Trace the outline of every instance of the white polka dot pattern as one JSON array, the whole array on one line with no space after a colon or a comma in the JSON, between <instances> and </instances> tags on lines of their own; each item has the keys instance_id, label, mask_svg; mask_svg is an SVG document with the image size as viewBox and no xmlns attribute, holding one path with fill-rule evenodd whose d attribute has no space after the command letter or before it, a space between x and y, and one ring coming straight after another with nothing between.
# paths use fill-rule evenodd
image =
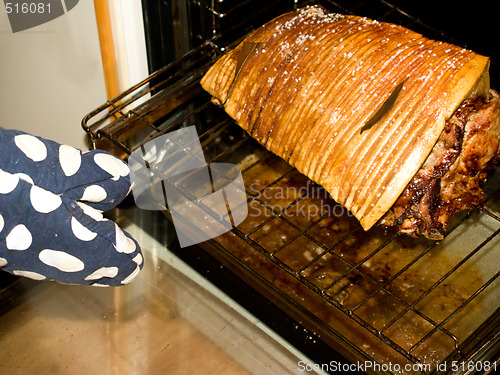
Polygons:
<instances>
[{"instance_id":1,"label":"white polka dot pattern","mask_svg":"<svg viewBox=\"0 0 500 375\"><path fill-rule=\"evenodd\" d=\"M82 225L75 217L72 217L71 222L71 227L72 231L76 238L77 238L82 241L90 241L94 239L97 235L97 233L93 232L87 228Z\"/></svg>"},{"instance_id":2,"label":"white polka dot pattern","mask_svg":"<svg viewBox=\"0 0 500 375\"><path fill-rule=\"evenodd\" d=\"M94 161L99 167L114 177L112 178L116 180L120 177L129 175L130 171L129 167L125 163L118 159L108 154L99 153L94 156Z\"/></svg>"},{"instance_id":3,"label":"white polka dot pattern","mask_svg":"<svg viewBox=\"0 0 500 375\"><path fill-rule=\"evenodd\" d=\"M138 274L140 270L140 266L137 266L135 270L127 277L121 282L121 283L125 285L126 284L130 283Z\"/></svg>"},{"instance_id":4,"label":"white polka dot pattern","mask_svg":"<svg viewBox=\"0 0 500 375\"><path fill-rule=\"evenodd\" d=\"M31 135L27 134L22 134L14 137L14 141L17 147L30 159L36 162L44 160L47 156L47 148L43 142L37 138Z\"/></svg>"},{"instance_id":5,"label":"white polka dot pattern","mask_svg":"<svg viewBox=\"0 0 500 375\"><path fill-rule=\"evenodd\" d=\"M31 177L28 175L24 173L16 173L15 175L19 177L22 180L32 185L34 185L34 183Z\"/></svg>"},{"instance_id":6,"label":"white polka dot pattern","mask_svg":"<svg viewBox=\"0 0 500 375\"><path fill-rule=\"evenodd\" d=\"M143 258L141 254L139 254L141 253L137 254L137 256L132 259L136 264L141 265L143 262Z\"/></svg>"},{"instance_id":7,"label":"white polka dot pattern","mask_svg":"<svg viewBox=\"0 0 500 375\"><path fill-rule=\"evenodd\" d=\"M106 199L107 195L106 190L102 187L98 185L92 185L85 188L81 199L82 201L95 202L100 202Z\"/></svg>"},{"instance_id":8,"label":"white polka dot pattern","mask_svg":"<svg viewBox=\"0 0 500 375\"><path fill-rule=\"evenodd\" d=\"M57 195L51 192L41 188L37 186L32 186L30 193L30 200L33 207L37 212L42 213L47 213L51 212L55 210L60 206L62 202L61 198Z\"/></svg>"},{"instance_id":9,"label":"white polka dot pattern","mask_svg":"<svg viewBox=\"0 0 500 375\"><path fill-rule=\"evenodd\" d=\"M126 236L122 230L115 224L116 232L116 243L115 247L118 252L123 253L129 254L134 252L136 248L135 242L130 239L130 238Z\"/></svg>"},{"instance_id":10,"label":"white polka dot pattern","mask_svg":"<svg viewBox=\"0 0 500 375\"><path fill-rule=\"evenodd\" d=\"M15 175L6 172L0 169L0 194L8 194L12 192L17 186L19 182L19 177Z\"/></svg>"},{"instance_id":11,"label":"white polka dot pattern","mask_svg":"<svg viewBox=\"0 0 500 375\"><path fill-rule=\"evenodd\" d=\"M6 245L7 249L12 250L17 250L22 251L27 250L31 246L32 242L32 237L31 232L27 229L25 225L21 224L18 224L10 231L6 238Z\"/></svg>"},{"instance_id":12,"label":"white polka dot pattern","mask_svg":"<svg viewBox=\"0 0 500 375\"><path fill-rule=\"evenodd\" d=\"M54 267L64 272L76 272L80 271L84 269L84 263L78 258L63 251L60 251L48 249L43 249L39 255L39 259L44 263L49 266Z\"/></svg>"},{"instance_id":13,"label":"white polka dot pattern","mask_svg":"<svg viewBox=\"0 0 500 375\"><path fill-rule=\"evenodd\" d=\"M45 280L46 278L45 276L35 272L29 271L18 270L14 270L12 273L15 275L19 276L23 276L34 280Z\"/></svg>"},{"instance_id":14,"label":"white polka dot pattern","mask_svg":"<svg viewBox=\"0 0 500 375\"><path fill-rule=\"evenodd\" d=\"M84 214L88 216L97 221L106 221L109 219L104 218L102 211L100 211L88 205L81 202L77 202L77 204L82 210Z\"/></svg>"},{"instance_id":15,"label":"white polka dot pattern","mask_svg":"<svg viewBox=\"0 0 500 375\"><path fill-rule=\"evenodd\" d=\"M64 175L68 177L73 175L77 173L81 165L82 160L80 151L70 146L66 145L61 145L59 148L59 161Z\"/></svg>"},{"instance_id":16,"label":"white polka dot pattern","mask_svg":"<svg viewBox=\"0 0 500 375\"><path fill-rule=\"evenodd\" d=\"M119 286L132 281L144 265L144 260L138 243L112 221L104 217L103 212L116 206L130 191L132 177L128 165L121 160L104 151L94 150L84 153L70 146L63 145L15 130L7 130L0 127L0 187L0 267L13 274L37 280L56 280L63 283L103 286Z\"/></svg>"},{"instance_id":17,"label":"white polka dot pattern","mask_svg":"<svg viewBox=\"0 0 500 375\"><path fill-rule=\"evenodd\" d=\"M98 280L102 278L115 278L119 271L117 267L102 267L86 277L85 276L85 280Z\"/></svg>"}]
</instances>

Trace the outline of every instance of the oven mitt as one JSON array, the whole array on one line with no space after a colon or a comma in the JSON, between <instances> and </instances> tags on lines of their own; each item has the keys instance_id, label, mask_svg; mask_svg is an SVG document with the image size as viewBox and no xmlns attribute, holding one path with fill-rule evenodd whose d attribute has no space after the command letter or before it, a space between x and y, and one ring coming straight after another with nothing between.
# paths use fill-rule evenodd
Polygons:
<instances>
[{"instance_id":1,"label":"oven mitt","mask_svg":"<svg viewBox=\"0 0 500 375\"><path fill-rule=\"evenodd\" d=\"M103 217L102 211L111 209L123 200L131 188L131 172L126 163L105 151L95 150L83 153L75 148L18 131L0 128L0 267L13 274L39 280L48 279L70 284L84 284L104 286L117 286L129 283L138 273L143 265L143 258L137 242L127 233L119 228L116 223Z\"/></svg>"}]
</instances>

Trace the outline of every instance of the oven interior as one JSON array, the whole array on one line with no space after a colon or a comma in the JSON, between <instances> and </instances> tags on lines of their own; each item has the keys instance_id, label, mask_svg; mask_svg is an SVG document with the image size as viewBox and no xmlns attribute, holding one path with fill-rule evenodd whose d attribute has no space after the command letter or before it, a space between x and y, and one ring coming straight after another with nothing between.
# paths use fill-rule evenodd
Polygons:
<instances>
[{"instance_id":1,"label":"oven interior","mask_svg":"<svg viewBox=\"0 0 500 375\"><path fill-rule=\"evenodd\" d=\"M195 125L207 163L235 163L241 170L247 195L248 218L227 233L193 247L174 250L184 259L215 265L216 273L227 271L226 288L231 295L247 304L259 302L265 315L274 315L275 319L290 320L307 331L309 350L322 346L351 362L370 361L408 366L408 373L467 372L467 367L439 369L437 364L458 361L486 364L498 361L500 346L499 272L500 268L500 167L492 174L486 186L487 198L482 206L455 219L444 240L438 242L401 236L374 229L364 232L355 219L334 202L322 188L270 153L249 137L219 108L211 103L210 96L201 89L199 81L212 62L254 28L284 12L313 3L320 3L333 12L350 13L406 26L431 38L464 44L392 3L385 1L356 2L336 1L203 0L196 2L172 2L167 11L181 20L170 24L165 32L157 18L153 23L159 32L161 41L171 41L170 50L156 48L152 32L147 33L152 75L90 113L81 121L93 147L106 149L125 159L134 151L156 137L187 126ZM168 206L158 203L155 226L164 225L166 231L172 231ZM491 87L500 88L500 72L497 61L492 58ZM221 219L202 199L195 201L207 214ZM196 181L197 175L195 171L185 176L185 182ZM279 307L278 311L266 309L267 303ZM381 368L382 373L395 373L392 368ZM156 182L162 182L165 176L157 175Z\"/></svg>"}]
</instances>

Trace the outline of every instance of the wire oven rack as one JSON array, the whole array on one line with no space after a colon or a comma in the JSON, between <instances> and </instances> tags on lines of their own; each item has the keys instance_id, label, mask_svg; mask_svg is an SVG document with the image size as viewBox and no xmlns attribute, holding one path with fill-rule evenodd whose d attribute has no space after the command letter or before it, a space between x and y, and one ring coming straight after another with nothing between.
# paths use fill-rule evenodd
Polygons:
<instances>
[{"instance_id":1,"label":"wire oven rack","mask_svg":"<svg viewBox=\"0 0 500 375\"><path fill-rule=\"evenodd\" d=\"M123 159L155 137L186 126L196 126L207 162L226 162L238 164L242 170L247 195L248 219L224 235L200 244L204 249L350 360L354 362L372 361L387 366L365 369L369 372L394 373L402 367L407 373L468 372L472 362L475 370L487 370L494 365L488 361L498 353L500 342L499 276L500 220L500 186L498 169L487 186L488 195L483 205L471 212L463 214L453 222L445 239L439 242L406 238L375 229L365 233L353 218L330 198L321 187L310 181L280 159L271 154L249 137L211 101L198 83L210 64L231 44L216 32L222 19L231 16L231 10L216 9L217 1L206 7L214 31L212 37L182 57L88 114L81 122L94 147L108 149ZM430 36L443 37L438 32L385 1L381 1L365 9L357 8L356 13L383 21L400 23ZM332 11L351 13L350 9L336 2L322 1ZM219 217L199 199L198 203L210 216ZM303 3L289 1L289 10ZM168 207L162 204L160 208L168 216ZM493 76L493 87L500 77ZM437 366L446 363L446 369Z\"/></svg>"}]
</instances>

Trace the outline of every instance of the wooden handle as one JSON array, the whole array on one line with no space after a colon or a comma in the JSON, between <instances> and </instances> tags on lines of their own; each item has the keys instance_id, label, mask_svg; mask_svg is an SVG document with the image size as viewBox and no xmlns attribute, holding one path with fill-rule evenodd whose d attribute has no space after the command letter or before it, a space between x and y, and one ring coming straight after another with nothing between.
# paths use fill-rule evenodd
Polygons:
<instances>
[{"instance_id":1,"label":"wooden handle","mask_svg":"<svg viewBox=\"0 0 500 375\"><path fill-rule=\"evenodd\" d=\"M120 94L119 80L118 75L116 58L115 54L112 28L108 2L107 0L94 0L95 11L101 54L103 65L107 98L112 99Z\"/></svg>"}]
</instances>

